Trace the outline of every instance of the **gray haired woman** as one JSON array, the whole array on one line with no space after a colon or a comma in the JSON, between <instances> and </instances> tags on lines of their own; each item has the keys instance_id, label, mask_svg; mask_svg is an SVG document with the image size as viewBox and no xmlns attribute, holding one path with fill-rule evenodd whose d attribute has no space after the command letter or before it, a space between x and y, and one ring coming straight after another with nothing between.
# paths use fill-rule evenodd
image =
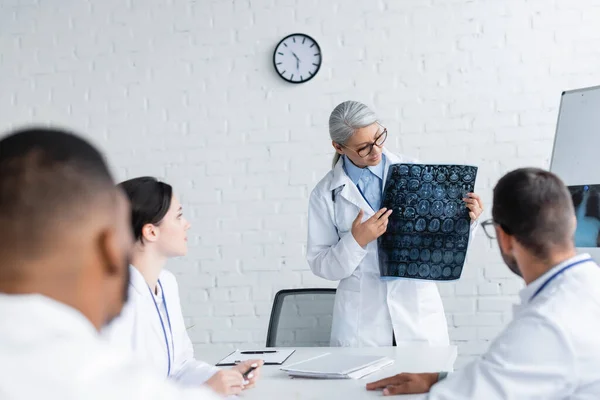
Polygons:
<instances>
[{"instance_id":1,"label":"gray haired woman","mask_svg":"<svg viewBox=\"0 0 600 400\"><path fill-rule=\"evenodd\" d=\"M441 299L435 283L408 279L382 279L379 273L377 240L386 230L391 211L381 207L381 199L388 168L392 164L415 161L404 156L392 154L383 147L389 133L374 112L365 105L355 101L346 101L334 108L329 120L329 130L335 152L332 168L312 191L309 202L307 260L314 274L325 279L339 282L335 300L331 338L331 345L356 347L375 346L392 346L394 339L398 343L424 342L433 345L445 345L449 343L447 324ZM471 192L465 200L472 221L477 220L483 209L480 197ZM471 230L477 225L472 222Z\"/></svg>"}]
</instances>

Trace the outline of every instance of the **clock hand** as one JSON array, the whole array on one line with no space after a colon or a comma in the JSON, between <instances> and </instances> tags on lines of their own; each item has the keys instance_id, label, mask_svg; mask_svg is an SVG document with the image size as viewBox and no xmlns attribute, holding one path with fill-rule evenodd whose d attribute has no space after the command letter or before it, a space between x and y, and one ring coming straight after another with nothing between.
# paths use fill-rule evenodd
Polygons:
<instances>
[{"instance_id":1,"label":"clock hand","mask_svg":"<svg viewBox=\"0 0 600 400\"><path fill-rule=\"evenodd\" d=\"M299 70L299 66L300 60L298 56L293 52L292 51L292 55L296 58L296 62L297 70Z\"/></svg>"}]
</instances>

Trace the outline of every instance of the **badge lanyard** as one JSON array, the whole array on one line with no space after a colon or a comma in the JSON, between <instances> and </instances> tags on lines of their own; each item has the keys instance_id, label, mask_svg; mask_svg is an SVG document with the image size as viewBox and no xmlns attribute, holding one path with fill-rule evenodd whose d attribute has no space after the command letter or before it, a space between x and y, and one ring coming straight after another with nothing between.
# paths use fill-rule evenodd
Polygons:
<instances>
[{"instance_id":1,"label":"badge lanyard","mask_svg":"<svg viewBox=\"0 0 600 400\"><path fill-rule=\"evenodd\" d=\"M156 309L157 313L159 317L164 336L166 346L167 350L168 360L168 371L167 376L170 376L171 368L171 347L169 344L166 330L164 322L157 303L155 299L151 289L148 287ZM160 286L162 298L165 309L168 326L171 338L171 343L174 351L174 346L172 329L166 300L162 284L158 279L158 285ZM174 353L173 356L174 359Z\"/></svg>"},{"instance_id":2,"label":"badge lanyard","mask_svg":"<svg viewBox=\"0 0 600 400\"><path fill-rule=\"evenodd\" d=\"M579 260L567 265L558 271L554 274L541 285L529 300L531 302L549 283L558 276L565 272L567 270L573 267L583 263L593 261L591 258L584 258L586 259Z\"/></svg>"}]
</instances>

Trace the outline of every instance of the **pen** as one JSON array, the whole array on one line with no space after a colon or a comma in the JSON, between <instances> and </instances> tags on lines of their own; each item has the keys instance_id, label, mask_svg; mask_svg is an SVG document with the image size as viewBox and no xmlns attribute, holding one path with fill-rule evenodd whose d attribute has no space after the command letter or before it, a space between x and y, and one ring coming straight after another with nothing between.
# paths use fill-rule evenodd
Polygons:
<instances>
[{"instance_id":1,"label":"pen","mask_svg":"<svg viewBox=\"0 0 600 400\"><path fill-rule=\"evenodd\" d=\"M258 367L257 364L253 364L242 376L243 376L244 380L246 380L248 379L248 375Z\"/></svg>"},{"instance_id":2,"label":"pen","mask_svg":"<svg viewBox=\"0 0 600 400\"><path fill-rule=\"evenodd\" d=\"M239 352L242 354L268 354L275 353L278 351L272 350L267 350L263 351L245 351Z\"/></svg>"}]
</instances>

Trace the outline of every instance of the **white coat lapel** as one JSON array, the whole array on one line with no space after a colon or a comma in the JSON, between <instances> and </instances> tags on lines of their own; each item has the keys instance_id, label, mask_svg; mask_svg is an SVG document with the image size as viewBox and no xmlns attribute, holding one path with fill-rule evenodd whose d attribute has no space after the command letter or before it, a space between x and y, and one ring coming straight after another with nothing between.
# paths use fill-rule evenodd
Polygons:
<instances>
[{"instance_id":1,"label":"white coat lapel","mask_svg":"<svg viewBox=\"0 0 600 400\"><path fill-rule=\"evenodd\" d=\"M148 286L145 280L142 275L134 266L130 265L129 267L130 275L130 281L129 283L131 287L133 287L140 297L149 294Z\"/></svg>"},{"instance_id":2,"label":"white coat lapel","mask_svg":"<svg viewBox=\"0 0 600 400\"><path fill-rule=\"evenodd\" d=\"M152 338L149 337L145 340L149 340L152 343L159 343L164 352L164 359L167 360L167 353L164 335L159 315L156 309L152 293L151 293L145 280L140 272L134 267L130 265L130 274L131 272L130 284L135 290L140 297L140 305L138 312L144 313L140 317L140 321L144 321L146 325L151 327L152 334ZM165 320L165 329L168 329ZM154 359L157 355L152 355Z\"/></svg>"},{"instance_id":3,"label":"white coat lapel","mask_svg":"<svg viewBox=\"0 0 600 400\"><path fill-rule=\"evenodd\" d=\"M363 209L367 215L373 215L377 210L373 210L371 207L361 194L356 186L347 175L344 170L342 157L340 158L333 169L333 175L329 190L333 191L337 189L336 196L339 195L361 209ZM416 162L412 160L404 160L404 157L399 157L383 148L383 153L385 156L386 161L384 166L383 187L385 186L390 165L405 162ZM343 186L341 190L339 188Z\"/></svg>"},{"instance_id":4,"label":"white coat lapel","mask_svg":"<svg viewBox=\"0 0 600 400\"><path fill-rule=\"evenodd\" d=\"M340 196L364 211L367 215L372 215L374 211L360 193L358 189L345 172L343 168L343 161L340 157L333 170L333 177L329 189L333 194L335 190L335 197Z\"/></svg>"},{"instance_id":5,"label":"white coat lapel","mask_svg":"<svg viewBox=\"0 0 600 400\"><path fill-rule=\"evenodd\" d=\"M360 193L358 189L354 183L348 178L348 184L340 191L339 195L364 211L367 215L371 215L375 213L375 212L370 205L364 198Z\"/></svg>"}]
</instances>

